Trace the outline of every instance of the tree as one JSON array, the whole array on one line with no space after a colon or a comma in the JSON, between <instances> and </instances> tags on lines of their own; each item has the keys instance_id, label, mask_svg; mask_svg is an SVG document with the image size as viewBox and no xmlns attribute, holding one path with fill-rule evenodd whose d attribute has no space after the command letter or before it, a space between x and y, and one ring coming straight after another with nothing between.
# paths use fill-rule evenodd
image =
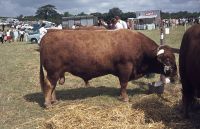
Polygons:
<instances>
[{"instance_id":1,"label":"tree","mask_svg":"<svg viewBox=\"0 0 200 129\"><path fill-rule=\"evenodd\" d=\"M66 17L67 17L74 16L68 12L64 12L63 16Z\"/></svg>"},{"instance_id":2,"label":"tree","mask_svg":"<svg viewBox=\"0 0 200 129\"><path fill-rule=\"evenodd\" d=\"M58 15L57 10L56 12L56 7L52 5L48 4L50 5L46 5L38 8L38 10L36 12L36 17L47 20L48 18L52 18L52 16Z\"/></svg>"},{"instance_id":3,"label":"tree","mask_svg":"<svg viewBox=\"0 0 200 129\"><path fill-rule=\"evenodd\" d=\"M16 18L20 21L22 21L24 17L23 16L22 14L20 15Z\"/></svg>"},{"instance_id":4,"label":"tree","mask_svg":"<svg viewBox=\"0 0 200 129\"><path fill-rule=\"evenodd\" d=\"M126 12L128 13L123 13L123 15L121 15L121 19L123 20L127 20L129 18L136 18L136 14L133 12Z\"/></svg>"},{"instance_id":5,"label":"tree","mask_svg":"<svg viewBox=\"0 0 200 129\"><path fill-rule=\"evenodd\" d=\"M115 7L111 9L110 9L108 13L108 15L111 19L112 18L116 16L120 16L121 17L123 13L122 10L118 9L120 8Z\"/></svg>"},{"instance_id":6,"label":"tree","mask_svg":"<svg viewBox=\"0 0 200 129\"><path fill-rule=\"evenodd\" d=\"M89 14L86 14L83 12L80 13L76 16L87 16Z\"/></svg>"},{"instance_id":7,"label":"tree","mask_svg":"<svg viewBox=\"0 0 200 129\"><path fill-rule=\"evenodd\" d=\"M56 11L56 7L53 5L48 4L48 5L43 6L38 8L38 10L36 12L36 17L40 19L48 20L56 23L59 24L61 23L61 15Z\"/></svg>"},{"instance_id":8,"label":"tree","mask_svg":"<svg viewBox=\"0 0 200 129\"><path fill-rule=\"evenodd\" d=\"M26 21L31 21L38 20L34 17L36 16L24 16L23 20Z\"/></svg>"},{"instance_id":9,"label":"tree","mask_svg":"<svg viewBox=\"0 0 200 129\"><path fill-rule=\"evenodd\" d=\"M99 19L103 18L103 15L101 13L97 12L96 13L92 13L89 15L92 15L98 18Z\"/></svg>"}]
</instances>

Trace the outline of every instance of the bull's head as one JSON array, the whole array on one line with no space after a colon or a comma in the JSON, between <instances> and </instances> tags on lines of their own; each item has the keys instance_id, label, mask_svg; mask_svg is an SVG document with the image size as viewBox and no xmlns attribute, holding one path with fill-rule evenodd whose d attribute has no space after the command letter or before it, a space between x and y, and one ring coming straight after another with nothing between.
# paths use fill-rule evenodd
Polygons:
<instances>
[{"instance_id":1,"label":"bull's head","mask_svg":"<svg viewBox=\"0 0 200 129\"><path fill-rule=\"evenodd\" d=\"M160 46L159 48L158 46L157 53L157 60L162 64L163 68L163 72L165 76L167 76L171 77L171 81L175 81L177 77L177 68L176 61L174 53L177 53L178 52L177 49L172 48L168 46Z\"/></svg>"}]
</instances>

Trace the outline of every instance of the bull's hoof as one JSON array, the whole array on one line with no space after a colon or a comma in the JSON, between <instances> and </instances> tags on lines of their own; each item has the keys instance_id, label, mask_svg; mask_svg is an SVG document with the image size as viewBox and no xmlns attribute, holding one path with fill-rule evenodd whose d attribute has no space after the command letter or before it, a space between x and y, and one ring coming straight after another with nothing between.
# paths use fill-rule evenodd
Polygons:
<instances>
[{"instance_id":1,"label":"bull's hoof","mask_svg":"<svg viewBox=\"0 0 200 129\"><path fill-rule=\"evenodd\" d=\"M56 105L60 102L57 100L52 100L51 103L52 105Z\"/></svg>"},{"instance_id":2,"label":"bull's hoof","mask_svg":"<svg viewBox=\"0 0 200 129\"><path fill-rule=\"evenodd\" d=\"M125 102L129 102L129 98L127 97L118 96L120 97L118 99L121 101Z\"/></svg>"},{"instance_id":3,"label":"bull's hoof","mask_svg":"<svg viewBox=\"0 0 200 129\"><path fill-rule=\"evenodd\" d=\"M84 85L86 86L84 87L90 87L92 86L88 83Z\"/></svg>"},{"instance_id":4,"label":"bull's hoof","mask_svg":"<svg viewBox=\"0 0 200 129\"><path fill-rule=\"evenodd\" d=\"M65 77L61 77L59 81L59 84L62 85L63 85L65 81Z\"/></svg>"},{"instance_id":5,"label":"bull's hoof","mask_svg":"<svg viewBox=\"0 0 200 129\"><path fill-rule=\"evenodd\" d=\"M44 103L45 108L48 109L52 108L52 104L50 103Z\"/></svg>"}]
</instances>

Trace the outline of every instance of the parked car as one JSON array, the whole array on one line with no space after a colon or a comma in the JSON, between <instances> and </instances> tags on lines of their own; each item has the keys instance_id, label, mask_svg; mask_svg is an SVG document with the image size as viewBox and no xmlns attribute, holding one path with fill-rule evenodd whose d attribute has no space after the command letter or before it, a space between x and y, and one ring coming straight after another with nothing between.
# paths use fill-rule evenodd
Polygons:
<instances>
[{"instance_id":1,"label":"parked car","mask_svg":"<svg viewBox=\"0 0 200 129\"><path fill-rule=\"evenodd\" d=\"M24 26L23 24L21 28L24 29L22 28L27 29L33 29L33 26L31 26L28 24L24 24Z\"/></svg>"},{"instance_id":2,"label":"parked car","mask_svg":"<svg viewBox=\"0 0 200 129\"><path fill-rule=\"evenodd\" d=\"M35 31L30 31L28 34L28 41L30 41L32 43L38 43L38 41L40 37L39 30L33 30Z\"/></svg>"}]
</instances>

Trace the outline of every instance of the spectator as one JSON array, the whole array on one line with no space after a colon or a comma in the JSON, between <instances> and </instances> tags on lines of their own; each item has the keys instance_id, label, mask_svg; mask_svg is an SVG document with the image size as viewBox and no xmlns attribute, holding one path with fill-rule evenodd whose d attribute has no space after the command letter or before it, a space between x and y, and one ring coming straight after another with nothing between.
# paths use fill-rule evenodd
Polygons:
<instances>
[{"instance_id":1,"label":"spectator","mask_svg":"<svg viewBox=\"0 0 200 129\"><path fill-rule=\"evenodd\" d=\"M72 29L76 29L75 23L72 27Z\"/></svg>"},{"instance_id":2,"label":"spectator","mask_svg":"<svg viewBox=\"0 0 200 129\"><path fill-rule=\"evenodd\" d=\"M12 38L11 37L11 32L10 34L11 30L7 30L6 35L6 42L7 40L10 44Z\"/></svg>"},{"instance_id":3,"label":"spectator","mask_svg":"<svg viewBox=\"0 0 200 129\"><path fill-rule=\"evenodd\" d=\"M199 19L197 17L194 21L194 24L199 24Z\"/></svg>"},{"instance_id":4,"label":"spectator","mask_svg":"<svg viewBox=\"0 0 200 129\"><path fill-rule=\"evenodd\" d=\"M59 24L57 28L60 29L62 29L62 24Z\"/></svg>"},{"instance_id":5,"label":"spectator","mask_svg":"<svg viewBox=\"0 0 200 129\"><path fill-rule=\"evenodd\" d=\"M23 29L20 29L19 33L20 35L20 42L23 42L24 36L25 33Z\"/></svg>"},{"instance_id":6,"label":"spectator","mask_svg":"<svg viewBox=\"0 0 200 129\"><path fill-rule=\"evenodd\" d=\"M25 42L28 42L28 32L26 30L24 34Z\"/></svg>"},{"instance_id":7,"label":"spectator","mask_svg":"<svg viewBox=\"0 0 200 129\"><path fill-rule=\"evenodd\" d=\"M111 21L112 25L112 29L117 29L115 30L122 29L123 29L122 23L121 25L117 20L118 19L113 18Z\"/></svg>"},{"instance_id":8,"label":"spectator","mask_svg":"<svg viewBox=\"0 0 200 129\"><path fill-rule=\"evenodd\" d=\"M14 36L14 41L17 42L18 40L19 35L19 31L16 29L13 30Z\"/></svg>"},{"instance_id":9,"label":"spectator","mask_svg":"<svg viewBox=\"0 0 200 129\"><path fill-rule=\"evenodd\" d=\"M2 31L4 31L5 27L4 23L3 25L2 23Z\"/></svg>"},{"instance_id":10,"label":"spectator","mask_svg":"<svg viewBox=\"0 0 200 129\"><path fill-rule=\"evenodd\" d=\"M46 23L42 23L40 30L39 28L40 37L38 41L39 44L42 38L47 32L48 31L44 28L45 24Z\"/></svg>"},{"instance_id":11,"label":"spectator","mask_svg":"<svg viewBox=\"0 0 200 129\"><path fill-rule=\"evenodd\" d=\"M0 40L3 45L3 32L0 28Z\"/></svg>"},{"instance_id":12,"label":"spectator","mask_svg":"<svg viewBox=\"0 0 200 129\"><path fill-rule=\"evenodd\" d=\"M118 22L123 26L123 29L128 29L127 23L125 21L121 20L119 16L115 16L115 18L117 21Z\"/></svg>"},{"instance_id":13,"label":"spectator","mask_svg":"<svg viewBox=\"0 0 200 129\"><path fill-rule=\"evenodd\" d=\"M99 26L102 26L108 29L109 29L108 25L103 19L99 19Z\"/></svg>"},{"instance_id":14,"label":"spectator","mask_svg":"<svg viewBox=\"0 0 200 129\"><path fill-rule=\"evenodd\" d=\"M5 43L7 40L7 38L6 31L3 31L4 38L3 39Z\"/></svg>"},{"instance_id":15,"label":"spectator","mask_svg":"<svg viewBox=\"0 0 200 129\"><path fill-rule=\"evenodd\" d=\"M10 39L13 43L14 39L14 36L13 29L11 29L10 32L11 39Z\"/></svg>"}]
</instances>

